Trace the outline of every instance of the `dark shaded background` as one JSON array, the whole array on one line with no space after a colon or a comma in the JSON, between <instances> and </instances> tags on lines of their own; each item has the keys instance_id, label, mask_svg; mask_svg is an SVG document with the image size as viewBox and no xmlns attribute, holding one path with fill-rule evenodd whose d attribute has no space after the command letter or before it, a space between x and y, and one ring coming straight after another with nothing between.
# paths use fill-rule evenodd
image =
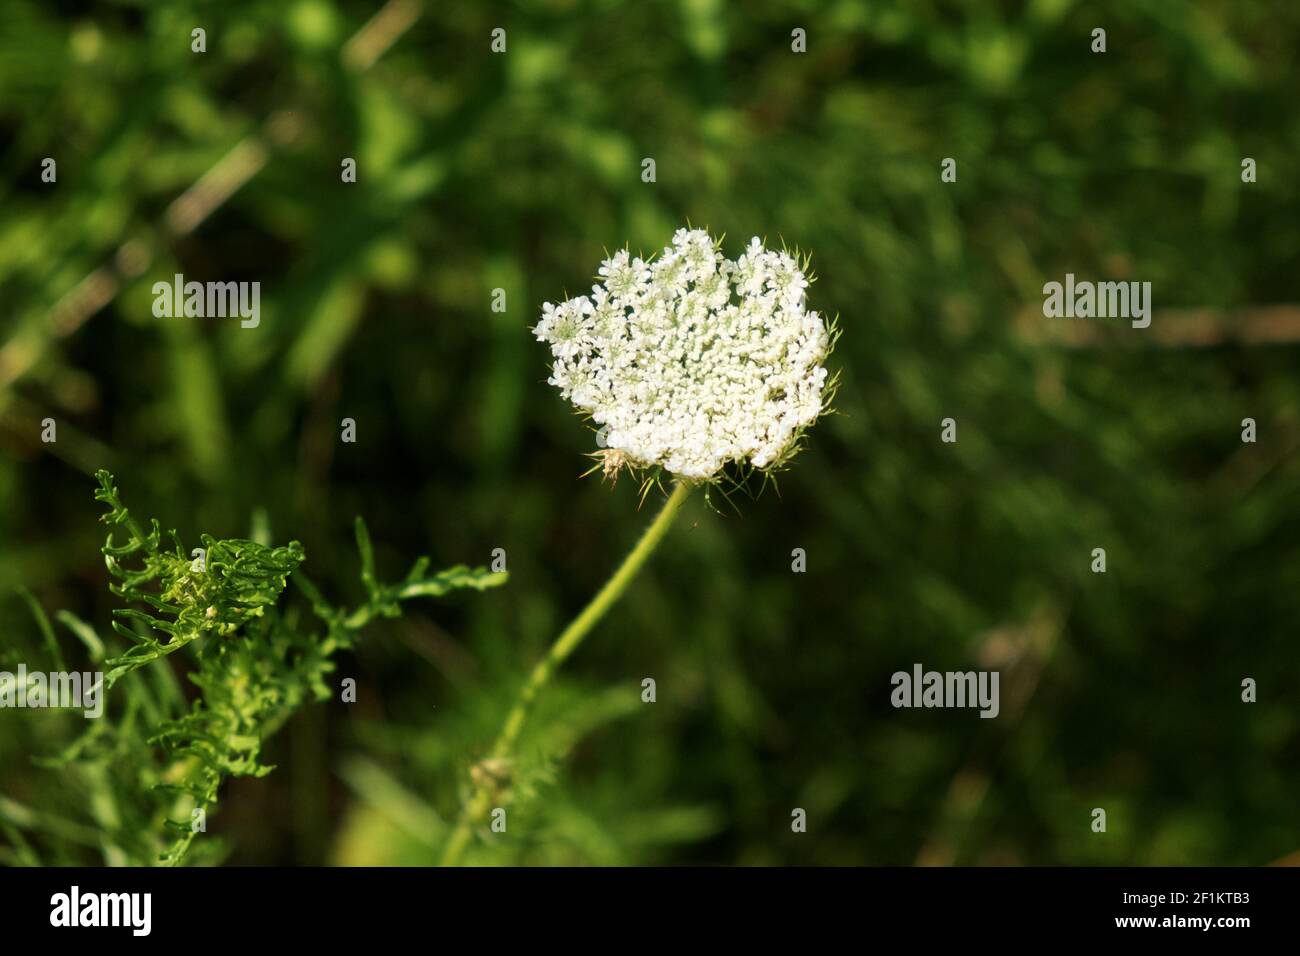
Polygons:
<instances>
[{"instance_id":1,"label":"dark shaded background","mask_svg":"<svg viewBox=\"0 0 1300 956\"><path fill-rule=\"evenodd\" d=\"M1296 645L1300 605L1300 306L1297 302L1300 6L1279 2L654 2L386 3L347 2L88 3L0 0L0 588L29 587L47 609L68 608L107 630L109 609L91 472L111 467L129 504L184 533L302 539L311 576L341 596L356 592L351 517L364 513L389 575L423 551L440 567L507 550L511 583L378 624L340 671L359 680L359 704L307 708L275 739L273 775L229 784L212 827L240 863L432 863L468 767L484 752L528 666L609 573L647 519L632 483L579 479L595 439L545 382L547 353L528 334L543 301L584 290L606 248L659 249L685 221L725 234L731 257L754 233L810 250L818 277L809 304L841 318L839 415L820 423L779 491L719 516L695 500L647 572L561 676L525 743L538 779L479 863L1269 863L1299 850ZM932 669L1001 668L1002 716L890 708L890 674L919 662ZM29 762L58 743L48 712L0 712L0 796L30 807L58 802L66 782ZM1041 286L1065 275L1153 283L1154 324L1043 319ZM151 284L178 271L189 279L262 282L262 323L153 318ZM5 660L40 660L36 626L19 599L0 600ZM20 826L0 799L0 851ZM58 184L40 183L42 157L58 159ZM340 183L341 158L356 157L360 181ZM341 418L357 420L357 444L339 443ZM508 53L490 53L489 32L507 28ZM1259 681L1259 703L1240 702L1242 678ZM808 833L790 832L791 808L808 810ZM943 417L958 421L958 443L938 441ZM942 158L958 159L958 182L940 183ZM1108 573L1089 573L1094 547L1107 549ZM808 573L790 573L793 547L807 549ZM1108 833L1090 832L1092 808L1108 810ZM207 54L190 53L193 27L207 29ZM40 443L44 417L58 420L58 443ZM657 678L658 703L640 703L645 676ZM658 182L641 183L641 158L655 158ZM1240 182L1245 156L1258 161L1258 183ZM1096 26L1107 28L1108 52L1089 52ZM807 30L808 53L791 53L793 28ZM1239 440L1246 416L1258 421L1258 443ZM499 286L509 310L488 309Z\"/></svg>"}]
</instances>

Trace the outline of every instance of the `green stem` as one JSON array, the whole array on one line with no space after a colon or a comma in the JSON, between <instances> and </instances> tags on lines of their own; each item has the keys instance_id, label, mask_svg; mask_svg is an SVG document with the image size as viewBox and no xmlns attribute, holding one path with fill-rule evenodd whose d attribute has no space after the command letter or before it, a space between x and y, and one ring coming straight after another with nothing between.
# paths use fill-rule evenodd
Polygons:
<instances>
[{"instance_id":1,"label":"green stem","mask_svg":"<svg viewBox=\"0 0 1300 956\"><path fill-rule=\"evenodd\" d=\"M529 713L539 694L559 667L576 649L587 634L619 598L664 537L691 490L689 485L678 483L656 517L613 575L588 604L560 635L543 658L534 668L520 692L490 753L489 759L496 761L508 760ZM479 782L464 807L456 827L443 853L441 866L453 866L458 862L470 840L473 824L488 812L493 794L488 786Z\"/></svg>"}]
</instances>

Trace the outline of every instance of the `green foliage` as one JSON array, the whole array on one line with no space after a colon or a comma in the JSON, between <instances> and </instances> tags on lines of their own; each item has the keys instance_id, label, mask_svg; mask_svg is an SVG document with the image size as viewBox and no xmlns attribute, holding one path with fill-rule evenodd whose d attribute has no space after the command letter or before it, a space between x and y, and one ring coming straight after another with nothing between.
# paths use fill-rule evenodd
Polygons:
<instances>
[{"instance_id":1,"label":"green foliage","mask_svg":"<svg viewBox=\"0 0 1300 956\"><path fill-rule=\"evenodd\" d=\"M776 494L730 509L690 504L652 564L559 676L521 740L509 833L482 833L471 858L482 863L801 863L1261 864L1297 850L1300 717L1294 626L1300 615L1300 394L1296 343L1300 5L1273 0L954 2L832 0L423 4L409 29L377 43L370 2L57 4L7 0L0 38L0 596L22 585L46 608L69 667L131 652L109 619L167 646L167 633L112 613L86 484L99 467L115 471L135 508L189 528L273 543L262 528L293 529L333 609L357 565L350 515L365 514L390 589L420 552L438 569L507 548L513 586L489 599L412 603L330 657L381 688L381 704L303 706L257 754L276 773L227 782L216 823L185 860L215 860L221 835L237 863L435 863L442 835L532 664L605 579L645 522L634 482L577 481L595 443L545 382L546 351L528 335L544 299L585 290L606 246L658 249L684 219L742 243L755 234L815 253L815 307L841 316L839 413L819 422ZM146 738L186 713L204 633L183 651L119 677L103 725L135 727L84 744L101 762L35 772L30 758L71 745L87 722L56 712L0 711L0 861L105 859L104 831L133 859L152 860L166 848L150 801L109 804L94 772L138 786L159 760ZM890 674L918 662L945 671L997 660L1024 709L985 721L889 708ZM1075 348L1041 320L1041 286L1069 271L1089 280L1152 280L1155 314L1148 333L1077 322L1097 337ZM262 325L152 317L150 285L179 271L196 280L261 280ZM48 644L21 600L0 599L0 662L53 661ZM313 614L300 566L278 603L235 633L264 632L267 616L328 642L341 625ZM203 222L178 233L169 211L221 198ZM190 54L189 29L207 20L209 53ZM1110 810L1105 839L1085 825L1097 805ZM1108 574L1089 573L1090 549L1107 547ZM809 810L809 832L789 834L793 806ZM44 156L58 158L58 185L38 181ZM489 51L494 26L509 29L509 54ZM1259 679L1259 703L1240 703L1243 677ZM358 182L339 182L341 157L358 159ZM938 442L940 419L958 421L956 445ZM659 680L659 702L639 702L643 677ZM1259 443L1239 442L1244 416L1259 422ZM1108 53L1088 51L1095 26L1108 28ZM358 422L358 442L338 443L342 417ZM130 607L167 624L176 617L135 599ZM1258 160L1258 183L1240 182L1243 157ZM807 29L808 53L790 52L792 28ZM658 183L639 181L645 156L657 159ZM44 417L58 420L58 442L40 443ZM806 549L808 572L791 573L792 548ZM957 182L940 181L942 158L957 159Z\"/></svg>"},{"instance_id":2,"label":"green foliage","mask_svg":"<svg viewBox=\"0 0 1300 956\"><path fill-rule=\"evenodd\" d=\"M264 615L264 609L276 603L289 577L305 559L299 541L275 550L249 540L216 540L208 535L201 536L202 548L191 559L173 530L166 535L174 544L173 551L162 550L159 524L155 518L147 535L126 510L107 470L95 473L101 487L94 497L110 507L103 521L126 529L130 540L115 546L111 532L102 549L108 571L119 581L110 585L111 592L126 601L149 605L154 614L129 607L114 610L113 630L136 643L122 655L107 660L106 682L110 688L121 676L176 651L206 635L229 636ZM125 620L168 636L162 641L124 625ZM129 559L139 560L139 567L129 568L123 564Z\"/></svg>"},{"instance_id":3,"label":"green foliage","mask_svg":"<svg viewBox=\"0 0 1300 956\"><path fill-rule=\"evenodd\" d=\"M377 581L370 538L360 517L355 526L367 599L353 610L330 605L312 585L304 585L326 633L318 634L295 613L284 614L276 607L288 580L306 558L299 542L273 549L253 541L202 536L203 554L189 557L174 530L163 535L155 518L145 532L122 502L110 473L100 470L95 497L109 508L102 520L126 533L128 541L117 545L111 532L102 548L114 596L151 609L115 608L113 629L132 643L125 653L103 659L105 689L132 675L111 715L98 719L57 757L40 760L40 765L83 781L89 806L106 809L94 820L107 862L182 862L205 824L226 779L265 776L274 768L260 760L264 742L305 702L323 702L332 695L327 681L338 653L351 648L360 630L375 616L398 617L404 600L442 595L459 588L485 589L504 583L506 576L460 566L427 577L428 558L420 558L402 582L388 586ZM183 649L191 650L196 664L187 676L199 691L187 709L170 676L156 681L153 691L135 672ZM10 826L41 828L38 818L10 812ZM46 637L54 641L39 605L32 605ZM96 638L89 642L97 661L104 653ZM165 536L174 545L169 551L161 546Z\"/></svg>"}]
</instances>

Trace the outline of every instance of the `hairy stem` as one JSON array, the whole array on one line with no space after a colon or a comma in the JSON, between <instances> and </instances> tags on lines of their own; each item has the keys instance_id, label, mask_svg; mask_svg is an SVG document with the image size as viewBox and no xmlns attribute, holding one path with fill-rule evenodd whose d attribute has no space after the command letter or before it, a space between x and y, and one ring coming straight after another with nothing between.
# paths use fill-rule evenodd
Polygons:
<instances>
[{"instance_id":1,"label":"hairy stem","mask_svg":"<svg viewBox=\"0 0 1300 956\"><path fill-rule=\"evenodd\" d=\"M620 597L662 540L691 491L690 485L678 482L656 517L613 575L555 641L541 661L535 666L521 690L490 753L489 759L496 761L508 760L528 716L539 694L559 667L576 649L588 633ZM473 824L488 812L493 795L490 786L481 782L475 784L473 793L464 806L456 827L444 851L441 861L442 866L453 866L459 861L470 840Z\"/></svg>"}]
</instances>

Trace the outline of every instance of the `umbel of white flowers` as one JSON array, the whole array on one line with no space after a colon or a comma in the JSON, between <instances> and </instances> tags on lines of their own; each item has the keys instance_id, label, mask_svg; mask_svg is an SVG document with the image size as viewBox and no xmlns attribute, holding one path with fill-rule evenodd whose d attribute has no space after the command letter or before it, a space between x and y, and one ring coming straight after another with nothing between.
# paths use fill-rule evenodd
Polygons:
<instances>
[{"instance_id":1,"label":"umbel of white flowers","mask_svg":"<svg viewBox=\"0 0 1300 956\"><path fill-rule=\"evenodd\" d=\"M603 262L591 295L543 306L543 317L534 330L538 339L549 344L554 360L550 383L603 429L607 473L625 465L637 468L659 466L678 477L708 480L730 463L748 463L761 470L784 461L802 430L822 413L830 336L821 315L805 308L806 277L797 260L785 252L770 251L756 236L738 260L727 260L705 230L679 229L661 255L647 262L622 250Z\"/></svg>"}]
</instances>

